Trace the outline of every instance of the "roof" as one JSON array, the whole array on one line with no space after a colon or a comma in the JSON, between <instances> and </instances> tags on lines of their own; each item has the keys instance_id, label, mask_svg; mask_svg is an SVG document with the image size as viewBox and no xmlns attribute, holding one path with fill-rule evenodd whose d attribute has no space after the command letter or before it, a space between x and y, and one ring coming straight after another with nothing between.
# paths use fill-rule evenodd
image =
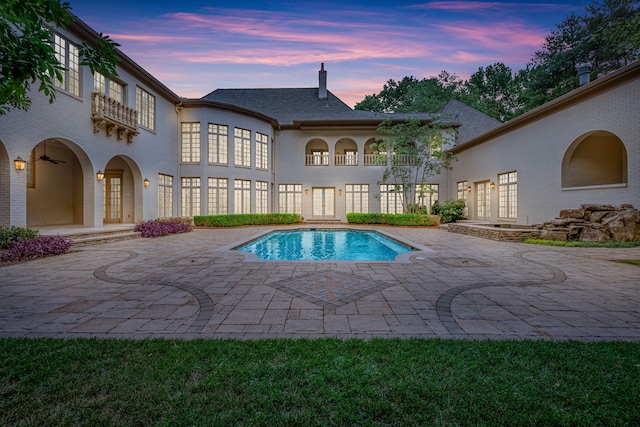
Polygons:
<instances>
[{"instance_id":1,"label":"roof","mask_svg":"<svg viewBox=\"0 0 640 427\"><path fill-rule=\"evenodd\" d=\"M463 123L458 129L458 135L456 139L457 145L462 144L501 125L501 122L455 99L451 99L437 112L446 120L452 120Z\"/></svg>"}]
</instances>

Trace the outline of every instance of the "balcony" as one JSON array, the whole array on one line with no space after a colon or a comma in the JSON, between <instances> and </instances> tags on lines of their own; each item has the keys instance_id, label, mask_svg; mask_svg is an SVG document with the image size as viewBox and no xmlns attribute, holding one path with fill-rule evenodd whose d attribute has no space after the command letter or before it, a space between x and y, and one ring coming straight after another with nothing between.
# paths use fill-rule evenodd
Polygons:
<instances>
[{"instance_id":1,"label":"balcony","mask_svg":"<svg viewBox=\"0 0 640 427\"><path fill-rule=\"evenodd\" d=\"M334 165L337 166L357 166L358 164L358 160L357 153L350 153L348 154L336 154L334 157Z\"/></svg>"},{"instance_id":2,"label":"balcony","mask_svg":"<svg viewBox=\"0 0 640 427\"><path fill-rule=\"evenodd\" d=\"M329 152L322 152L324 153L308 154L305 155L305 166L329 166Z\"/></svg>"},{"instance_id":3,"label":"balcony","mask_svg":"<svg viewBox=\"0 0 640 427\"><path fill-rule=\"evenodd\" d=\"M128 144L133 143L133 138L139 134L137 130L137 111L103 94L96 92L92 92L91 97L92 103L91 118L93 122L93 129L94 133L98 133L101 127L105 129L107 137L111 137L115 132L118 140L122 140L126 138Z\"/></svg>"},{"instance_id":4,"label":"balcony","mask_svg":"<svg viewBox=\"0 0 640 427\"><path fill-rule=\"evenodd\" d=\"M387 164L387 155L385 154L364 154L364 165L367 166L386 166Z\"/></svg>"},{"instance_id":5,"label":"balcony","mask_svg":"<svg viewBox=\"0 0 640 427\"><path fill-rule=\"evenodd\" d=\"M420 164L420 157L416 155L408 154L393 154L392 161L393 165L398 166L416 166Z\"/></svg>"}]
</instances>

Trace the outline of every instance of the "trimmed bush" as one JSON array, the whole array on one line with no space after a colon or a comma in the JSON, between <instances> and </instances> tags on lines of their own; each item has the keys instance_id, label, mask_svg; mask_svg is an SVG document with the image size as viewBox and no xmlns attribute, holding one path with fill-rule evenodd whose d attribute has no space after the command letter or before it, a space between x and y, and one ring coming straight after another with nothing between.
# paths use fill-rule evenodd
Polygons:
<instances>
[{"instance_id":1,"label":"trimmed bush","mask_svg":"<svg viewBox=\"0 0 640 427\"><path fill-rule=\"evenodd\" d=\"M172 219L152 220L146 221L139 223L135 226L134 231L140 232L142 237L158 237L170 234L176 234L188 232L192 231L191 219L177 218L170 218Z\"/></svg>"},{"instance_id":2,"label":"trimmed bush","mask_svg":"<svg viewBox=\"0 0 640 427\"><path fill-rule=\"evenodd\" d=\"M199 216L194 216L194 223L196 226L215 227L230 227L248 225L292 224L299 223L302 218L300 214L284 213L278 213L276 214L237 214L221 215Z\"/></svg>"},{"instance_id":3,"label":"trimmed bush","mask_svg":"<svg viewBox=\"0 0 640 427\"><path fill-rule=\"evenodd\" d=\"M11 227L0 226L0 249L4 249L9 247L12 242L31 239L37 237L39 233L35 230L27 228L11 226Z\"/></svg>"},{"instance_id":4,"label":"trimmed bush","mask_svg":"<svg viewBox=\"0 0 640 427\"><path fill-rule=\"evenodd\" d=\"M347 219L349 223L358 224L380 224L404 226L431 226L439 224L439 219L436 215L416 214L392 214L370 213L347 213Z\"/></svg>"},{"instance_id":5,"label":"trimmed bush","mask_svg":"<svg viewBox=\"0 0 640 427\"><path fill-rule=\"evenodd\" d=\"M447 201L441 204L437 201L434 202L431 209L431 213L440 217L441 222L446 223L454 222L459 219L464 219L464 211L466 204L465 200L461 199L455 200Z\"/></svg>"},{"instance_id":6,"label":"trimmed bush","mask_svg":"<svg viewBox=\"0 0 640 427\"><path fill-rule=\"evenodd\" d=\"M69 238L61 236L41 236L25 240L13 241L2 254L2 261L18 261L39 258L54 255L58 255L66 253L74 244Z\"/></svg>"}]
</instances>

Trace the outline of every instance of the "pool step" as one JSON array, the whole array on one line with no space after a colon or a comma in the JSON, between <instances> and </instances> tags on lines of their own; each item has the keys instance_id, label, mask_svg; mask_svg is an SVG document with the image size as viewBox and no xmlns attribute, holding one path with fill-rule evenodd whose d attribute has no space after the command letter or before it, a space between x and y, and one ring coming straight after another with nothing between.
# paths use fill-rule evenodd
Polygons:
<instances>
[{"instance_id":1,"label":"pool step","mask_svg":"<svg viewBox=\"0 0 640 427\"><path fill-rule=\"evenodd\" d=\"M309 225L324 224L331 224L338 225L342 223L343 222L339 219L327 218L329 219L308 219L304 222Z\"/></svg>"}]
</instances>

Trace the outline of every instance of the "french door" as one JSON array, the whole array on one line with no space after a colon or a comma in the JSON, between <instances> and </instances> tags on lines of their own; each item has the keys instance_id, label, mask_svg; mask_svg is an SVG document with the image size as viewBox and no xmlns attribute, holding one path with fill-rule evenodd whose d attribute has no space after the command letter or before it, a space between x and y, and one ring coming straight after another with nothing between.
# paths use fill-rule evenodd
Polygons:
<instances>
[{"instance_id":1,"label":"french door","mask_svg":"<svg viewBox=\"0 0 640 427\"><path fill-rule=\"evenodd\" d=\"M480 182L475 184L476 188L476 220L483 220L487 221L490 220L491 214L490 210L491 200L491 196L489 180L484 182Z\"/></svg>"},{"instance_id":2,"label":"french door","mask_svg":"<svg viewBox=\"0 0 640 427\"><path fill-rule=\"evenodd\" d=\"M325 218L329 217L333 218L335 215L335 211L334 207L335 203L334 197L335 193L335 188L331 187L314 187L312 190L313 200L312 198L313 208L313 217L320 218L324 217Z\"/></svg>"},{"instance_id":3,"label":"french door","mask_svg":"<svg viewBox=\"0 0 640 427\"><path fill-rule=\"evenodd\" d=\"M104 224L122 223L122 217L123 215L122 210L123 202L122 179L122 172L116 173L107 172L105 175L104 202Z\"/></svg>"}]
</instances>

